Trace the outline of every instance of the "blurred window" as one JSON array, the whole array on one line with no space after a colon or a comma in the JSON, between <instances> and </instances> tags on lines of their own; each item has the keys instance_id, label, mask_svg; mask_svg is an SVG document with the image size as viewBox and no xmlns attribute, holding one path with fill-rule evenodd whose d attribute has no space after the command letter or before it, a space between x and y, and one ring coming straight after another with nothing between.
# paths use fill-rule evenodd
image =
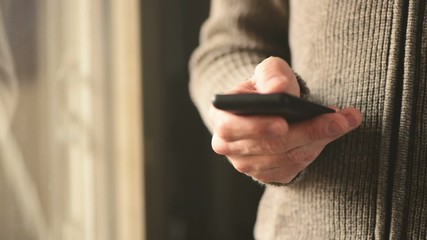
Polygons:
<instances>
[{"instance_id":1,"label":"blurred window","mask_svg":"<svg viewBox=\"0 0 427 240\"><path fill-rule=\"evenodd\" d=\"M141 99L138 0L72 0L68 1L48 0L0 0L0 232L0 239L17 240L41 240L144 239L144 213L142 165Z\"/></svg>"}]
</instances>

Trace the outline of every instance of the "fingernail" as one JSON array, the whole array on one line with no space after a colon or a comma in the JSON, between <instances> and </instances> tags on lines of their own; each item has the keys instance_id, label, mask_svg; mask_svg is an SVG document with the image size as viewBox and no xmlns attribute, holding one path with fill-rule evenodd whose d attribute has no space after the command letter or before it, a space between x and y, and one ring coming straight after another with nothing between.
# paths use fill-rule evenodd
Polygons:
<instances>
[{"instance_id":1,"label":"fingernail","mask_svg":"<svg viewBox=\"0 0 427 240\"><path fill-rule=\"evenodd\" d=\"M349 113L344 115L349 123L350 127L352 127L352 128L357 126L358 124L357 119L351 114Z\"/></svg>"},{"instance_id":2,"label":"fingernail","mask_svg":"<svg viewBox=\"0 0 427 240\"><path fill-rule=\"evenodd\" d=\"M327 130L329 135L334 136L332 135L336 135L342 132L342 127L335 121L333 121L329 123Z\"/></svg>"}]
</instances>

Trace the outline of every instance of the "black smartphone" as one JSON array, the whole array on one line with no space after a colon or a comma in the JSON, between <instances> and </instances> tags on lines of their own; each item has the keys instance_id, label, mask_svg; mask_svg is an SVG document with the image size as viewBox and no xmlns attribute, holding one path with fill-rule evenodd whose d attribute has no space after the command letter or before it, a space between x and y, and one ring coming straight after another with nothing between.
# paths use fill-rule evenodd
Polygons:
<instances>
[{"instance_id":1,"label":"black smartphone","mask_svg":"<svg viewBox=\"0 0 427 240\"><path fill-rule=\"evenodd\" d=\"M300 122L312 118L321 114L330 113L334 113L335 110L313 102L294 96L284 93L262 94L251 93L245 94L219 94L215 95L212 102L216 108L237 114L248 115L277 115L281 116L291 123Z\"/></svg>"}]
</instances>

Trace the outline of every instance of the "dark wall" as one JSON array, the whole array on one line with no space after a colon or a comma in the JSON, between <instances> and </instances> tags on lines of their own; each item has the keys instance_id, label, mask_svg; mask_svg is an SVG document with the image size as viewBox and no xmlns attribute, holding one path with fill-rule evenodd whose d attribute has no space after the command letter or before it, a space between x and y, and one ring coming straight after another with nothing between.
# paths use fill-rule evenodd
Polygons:
<instances>
[{"instance_id":1,"label":"dark wall","mask_svg":"<svg viewBox=\"0 0 427 240\"><path fill-rule=\"evenodd\" d=\"M223 240L232 239L251 239L259 197L263 189L248 178L236 172L225 158L215 155L210 148L210 136L189 98L188 87L188 61L191 53L198 44L198 34L200 26L207 17L209 9L209 0L142 0L143 85L145 150L145 159L147 226L148 240L174 239L199 240L219 239Z\"/></svg>"}]
</instances>

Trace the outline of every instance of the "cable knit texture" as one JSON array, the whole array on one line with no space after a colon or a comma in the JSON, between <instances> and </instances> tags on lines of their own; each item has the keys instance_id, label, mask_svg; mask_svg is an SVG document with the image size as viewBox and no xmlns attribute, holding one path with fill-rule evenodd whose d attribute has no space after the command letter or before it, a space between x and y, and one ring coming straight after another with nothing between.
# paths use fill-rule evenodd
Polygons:
<instances>
[{"instance_id":1,"label":"cable knit texture","mask_svg":"<svg viewBox=\"0 0 427 240\"><path fill-rule=\"evenodd\" d=\"M271 55L279 56L287 60L306 82L311 92L311 97L324 104L342 107L352 106L360 109L364 115L364 122L358 130L328 145L320 157L304 171L304 177L294 184L284 187L267 186L259 207L255 233L256 239L427 239L427 31L426 0L367 0L363 1L331 0L296 0L292 1L270 0L213 0L210 17L203 27L200 47L192 55L190 93L208 127L207 113L212 95L227 89L251 75L256 64Z\"/></svg>"}]
</instances>

